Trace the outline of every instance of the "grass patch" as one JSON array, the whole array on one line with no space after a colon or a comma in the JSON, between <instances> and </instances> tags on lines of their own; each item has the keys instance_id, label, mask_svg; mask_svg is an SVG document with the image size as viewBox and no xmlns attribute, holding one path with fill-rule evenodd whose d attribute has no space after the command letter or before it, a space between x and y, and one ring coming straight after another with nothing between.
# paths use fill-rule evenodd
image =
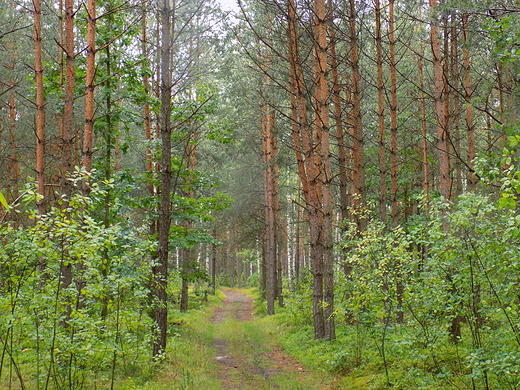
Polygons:
<instances>
[{"instance_id":1,"label":"grass patch","mask_svg":"<svg viewBox=\"0 0 520 390\"><path fill-rule=\"evenodd\" d=\"M216 296L208 296L208 306L204 309L190 310L184 313L172 309L169 320L170 324L168 345L165 361L155 365L152 375L144 375L121 378L114 388L122 390L192 390L220 390L220 384L214 373L219 369L214 361L213 339L214 335L214 327L210 320L214 307L220 304L223 299L223 293L217 293Z\"/></svg>"}]
</instances>

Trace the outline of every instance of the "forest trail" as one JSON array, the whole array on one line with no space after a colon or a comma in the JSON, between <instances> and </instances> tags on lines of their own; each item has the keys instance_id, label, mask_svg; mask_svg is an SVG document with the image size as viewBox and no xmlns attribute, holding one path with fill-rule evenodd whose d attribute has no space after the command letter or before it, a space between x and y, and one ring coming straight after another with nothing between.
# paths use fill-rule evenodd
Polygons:
<instances>
[{"instance_id":1,"label":"forest trail","mask_svg":"<svg viewBox=\"0 0 520 390\"><path fill-rule=\"evenodd\" d=\"M274 344L271 336L264 334L261 324L255 323L253 315L253 299L238 289L221 289L226 296L221 306L216 309L211 319L215 327L215 346L216 354L215 358L219 367L219 378L222 390L239 390L282 389L286 390L321 389L330 389L331 387L321 383L310 384L303 367L294 359L286 354L279 345Z\"/></svg>"}]
</instances>

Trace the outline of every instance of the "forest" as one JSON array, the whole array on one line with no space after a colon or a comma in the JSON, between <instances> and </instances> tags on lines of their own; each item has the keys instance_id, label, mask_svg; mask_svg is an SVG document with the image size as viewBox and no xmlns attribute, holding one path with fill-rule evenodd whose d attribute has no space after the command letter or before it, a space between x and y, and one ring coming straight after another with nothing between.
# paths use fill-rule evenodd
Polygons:
<instances>
[{"instance_id":1,"label":"forest","mask_svg":"<svg viewBox=\"0 0 520 390\"><path fill-rule=\"evenodd\" d=\"M183 364L182 359L204 356L210 323L203 313L224 299L222 288L242 289L255 297L255 317L288 354L324 378L322 387L282 387L288 389L520 389L520 50L520 3L512 0L237 0L231 9L216 0L4 0L0 12L0 359L0 389L229 389L218 381L204 387L195 367L212 370L202 358ZM167 372L170 380L163 388L158 379Z\"/></svg>"}]
</instances>

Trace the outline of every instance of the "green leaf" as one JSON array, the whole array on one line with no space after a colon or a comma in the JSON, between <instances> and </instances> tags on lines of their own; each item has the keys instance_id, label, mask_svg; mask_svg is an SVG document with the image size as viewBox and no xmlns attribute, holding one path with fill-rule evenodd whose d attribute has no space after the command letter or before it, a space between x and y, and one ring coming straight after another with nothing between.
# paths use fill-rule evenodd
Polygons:
<instances>
[{"instance_id":1,"label":"green leaf","mask_svg":"<svg viewBox=\"0 0 520 390\"><path fill-rule=\"evenodd\" d=\"M499 199L498 202L499 207L503 208L514 209L516 206L516 201L511 197L503 197Z\"/></svg>"},{"instance_id":2,"label":"green leaf","mask_svg":"<svg viewBox=\"0 0 520 390\"><path fill-rule=\"evenodd\" d=\"M7 209L5 210L9 210L9 206L3 194L0 191L0 203Z\"/></svg>"}]
</instances>

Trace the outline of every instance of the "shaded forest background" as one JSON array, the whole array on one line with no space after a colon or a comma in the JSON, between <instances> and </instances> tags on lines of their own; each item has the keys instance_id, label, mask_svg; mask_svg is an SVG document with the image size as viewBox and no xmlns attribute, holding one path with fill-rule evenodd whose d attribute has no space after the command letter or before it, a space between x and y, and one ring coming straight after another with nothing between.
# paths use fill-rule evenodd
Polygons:
<instances>
[{"instance_id":1,"label":"shaded forest background","mask_svg":"<svg viewBox=\"0 0 520 390\"><path fill-rule=\"evenodd\" d=\"M79 389L98 385L117 389L121 377L151 375L176 341L172 328L176 313L198 308L220 286L256 286L261 292L263 314L279 314L290 331L286 349L306 348L322 370L365 378L373 388L448 389L518 389L520 385L520 216L516 207L520 190L519 147L520 8L515 1L295 1L239 1L236 12L223 11L215 1L73 0L50 2L5 0L0 12L0 197L2 205L0 263L0 382L8 388Z\"/></svg>"}]
</instances>

